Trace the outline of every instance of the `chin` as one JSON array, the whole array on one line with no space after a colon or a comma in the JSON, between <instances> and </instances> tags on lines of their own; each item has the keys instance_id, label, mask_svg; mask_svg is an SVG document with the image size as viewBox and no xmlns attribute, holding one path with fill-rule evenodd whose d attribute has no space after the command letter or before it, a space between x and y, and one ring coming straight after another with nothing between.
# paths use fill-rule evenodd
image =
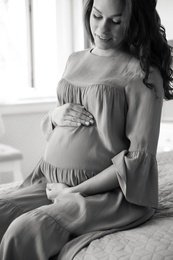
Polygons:
<instances>
[{"instance_id":1,"label":"chin","mask_svg":"<svg viewBox=\"0 0 173 260\"><path fill-rule=\"evenodd\" d=\"M95 41L95 46L100 49L105 50L114 49L119 46L118 42L117 44L112 44L111 42L109 43L101 43L100 41L96 40Z\"/></svg>"},{"instance_id":2,"label":"chin","mask_svg":"<svg viewBox=\"0 0 173 260\"><path fill-rule=\"evenodd\" d=\"M113 47L108 44L102 44L95 42L95 46L100 49L104 50L113 49L111 48Z\"/></svg>"}]
</instances>

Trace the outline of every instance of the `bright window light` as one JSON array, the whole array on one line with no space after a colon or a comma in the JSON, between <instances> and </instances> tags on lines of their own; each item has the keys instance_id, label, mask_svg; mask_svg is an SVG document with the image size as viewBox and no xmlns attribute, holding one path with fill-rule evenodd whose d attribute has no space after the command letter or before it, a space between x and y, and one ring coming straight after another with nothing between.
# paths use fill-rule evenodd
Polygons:
<instances>
[{"instance_id":1,"label":"bright window light","mask_svg":"<svg viewBox=\"0 0 173 260\"><path fill-rule=\"evenodd\" d=\"M0 0L0 102L10 102L22 100L42 98L50 98L56 96L56 86L64 71L66 62L70 54L74 51L82 50L84 47L84 37L82 11L83 1L79 0L5 0Z\"/></svg>"},{"instance_id":2,"label":"bright window light","mask_svg":"<svg viewBox=\"0 0 173 260\"><path fill-rule=\"evenodd\" d=\"M11 100L15 98L22 93L25 89L29 88L28 75L28 62L27 29L26 10L25 1L18 0L12 1L8 1L0 0L0 100L2 101L5 99Z\"/></svg>"}]
</instances>

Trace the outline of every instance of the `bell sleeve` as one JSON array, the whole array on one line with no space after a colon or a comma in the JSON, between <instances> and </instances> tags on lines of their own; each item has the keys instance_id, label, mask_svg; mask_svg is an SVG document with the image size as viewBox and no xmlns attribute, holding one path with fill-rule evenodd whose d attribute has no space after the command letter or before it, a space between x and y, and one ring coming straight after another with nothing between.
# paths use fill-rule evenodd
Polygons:
<instances>
[{"instance_id":1,"label":"bell sleeve","mask_svg":"<svg viewBox=\"0 0 173 260\"><path fill-rule=\"evenodd\" d=\"M48 141L55 127L53 123L52 122L51 115L53 111L56 107L56 106L47 113L49 114L46 114L43 118L41 122L41 128L43 135L47 141Z\"/></svg>"},{"instance_id":2,"label":"bell sleeve","mask_svg":"<svg viewBox=\"0 0 173 260\"><path fill-rule=\"evenodd\" d=\"M136 79L130 82L125 88L125 92L127 103L126 125L125 132L130 144L128 149L122 151L113 158L112 161L116 171L119 184L122 191L127 201L138 205L157 208L158 204L158 170L157 166L156 155L160 126L160 122L163 99L163 87L162 79L159 73L154 70L150 72L149 82L154 83L154 88L150 89L144 85L142 79Z\"/></svg>"}]
</instances>

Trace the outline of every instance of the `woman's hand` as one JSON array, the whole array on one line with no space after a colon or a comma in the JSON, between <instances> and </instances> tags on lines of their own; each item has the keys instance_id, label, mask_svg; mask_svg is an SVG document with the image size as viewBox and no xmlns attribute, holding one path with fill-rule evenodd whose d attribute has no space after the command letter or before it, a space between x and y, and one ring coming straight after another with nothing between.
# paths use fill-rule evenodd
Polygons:
<instances>
[{"instance_id":1,"label":"woman's hand","mask_svg":"<svg viewBox=\"0 0 173 260\"><path fill-rule=\"evenodd\" d=\"M56 126L79 126L83 125L88 126L94 123L94 119L92 114L89 112L82 106L78 104L67 103L54 109L52 113L52 123Z\"/></svg>"},{"instance_id":2,"label":"woman's hand","mask_svg":"<svg viewBox=\"0 0 173 260\"><path fill-rule=\"evenodd\" d=\"M57 198L56 197L69 193L70 193L70 187L65 184L61 183L48 183L46 187L46 191L47 197L48 199L53 201Z\"/></svg>"}]
</instances>

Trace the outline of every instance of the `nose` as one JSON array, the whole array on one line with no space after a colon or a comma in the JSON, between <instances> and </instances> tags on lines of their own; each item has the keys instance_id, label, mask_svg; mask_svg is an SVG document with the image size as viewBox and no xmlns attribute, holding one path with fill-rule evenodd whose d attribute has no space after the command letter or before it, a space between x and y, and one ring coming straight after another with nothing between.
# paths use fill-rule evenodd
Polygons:
<instances>
[{"instance_id":1,"label":"nose","mask_svg":"<svg viewBox=\"0 0 173 260\"><path fill-rule=\"evenodd\" d=\"M102 19L104 20L100 21L99 26L99 30L100 34L105 34L109 33L110 30L108 21L106 19Z\"/></svg>"}]
</instances>

